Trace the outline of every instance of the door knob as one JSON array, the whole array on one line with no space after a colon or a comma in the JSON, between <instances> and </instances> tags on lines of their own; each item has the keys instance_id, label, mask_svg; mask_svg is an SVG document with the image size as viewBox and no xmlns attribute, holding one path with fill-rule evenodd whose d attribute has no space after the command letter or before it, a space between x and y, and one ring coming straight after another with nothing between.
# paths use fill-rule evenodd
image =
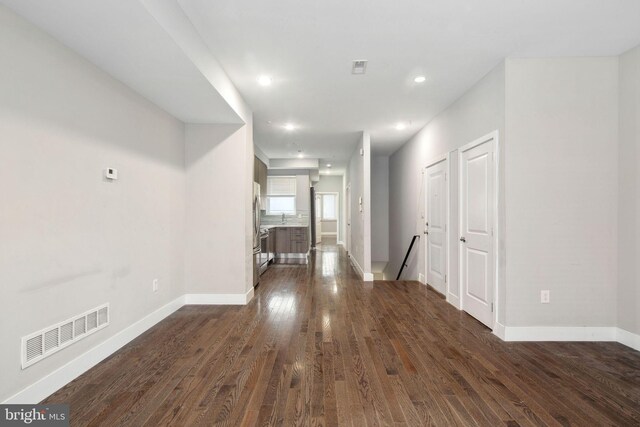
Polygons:
<instances>
[{"instance_id":1,"label":"door knob","mask_svg":"<svg viewBox=\"0 0 640 427\"><path fill-rule=\"evenodd\" d=\"M466 243L466 238L465 237L461 237L460 240L461 242Z\"/></svg>"}]
</instances>

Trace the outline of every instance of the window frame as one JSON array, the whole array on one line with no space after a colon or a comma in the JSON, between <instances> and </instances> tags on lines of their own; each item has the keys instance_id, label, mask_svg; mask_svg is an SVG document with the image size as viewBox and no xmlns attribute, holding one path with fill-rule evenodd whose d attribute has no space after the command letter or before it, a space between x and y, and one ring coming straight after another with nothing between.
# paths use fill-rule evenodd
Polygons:
<instances>
[{"instance_id":1,"label":"window frame","mask_svg":"<svg viewBox=\"0 0 640 427\"><path fill-rule=\"evenodd\" d=\"M297 177L294 175L273 175L267 177L267 185L265 199L266 204L265 209L267 215L295 215L297 212ZM288 178L292 180L294 193L292 194L269 194L270 186L269 181L272 179L281 179L284 178ZM293 211L271 210L271 203L270 203L272 199L292 199L293 203Z\"/></svg>"}]
</instances>

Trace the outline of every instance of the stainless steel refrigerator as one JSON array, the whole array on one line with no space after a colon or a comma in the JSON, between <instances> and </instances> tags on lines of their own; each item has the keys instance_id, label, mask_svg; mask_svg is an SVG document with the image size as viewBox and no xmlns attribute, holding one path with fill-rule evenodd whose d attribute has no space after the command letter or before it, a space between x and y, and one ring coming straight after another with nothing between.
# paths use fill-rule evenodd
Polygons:
<instances>
[{"instance_id":1,"label":"stainless steel refrigerator","mask_svg":"<svg viewBox=\"0 0 640 427\"><path fill-rule=\"evenodd\" d=\"M253 187L253 284L254 288L258 284L260 275L260 267L261 259L260 261L261 249L260 228L261 224L260 219L261 204L260 199L260 185L254 182Z\"/></svg>"}]
</instances>

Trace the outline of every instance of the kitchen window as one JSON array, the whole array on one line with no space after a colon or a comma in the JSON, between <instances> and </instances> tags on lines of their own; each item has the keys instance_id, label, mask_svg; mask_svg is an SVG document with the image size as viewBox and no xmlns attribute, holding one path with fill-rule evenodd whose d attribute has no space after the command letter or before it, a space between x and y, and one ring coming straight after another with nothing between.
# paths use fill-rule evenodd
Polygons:
<instances>
[{"instance_id":1,"label":"kitchen window","mask_svg":"<svg viewBox=\"0 0 640 427\"><path fill-rule=\"evenodd\" d=\"M283 214L292 215L296 214L296 176L268 176L267 181L266 210L268 215L278 215Z\"/></svg>"}]
</instances>

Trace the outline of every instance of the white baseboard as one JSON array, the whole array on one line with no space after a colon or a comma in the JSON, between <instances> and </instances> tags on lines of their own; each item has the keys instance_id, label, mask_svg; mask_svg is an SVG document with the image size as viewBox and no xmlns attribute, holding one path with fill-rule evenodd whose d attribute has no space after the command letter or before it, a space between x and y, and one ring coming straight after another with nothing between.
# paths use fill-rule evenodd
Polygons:
<instances>
[{"instance_id":1,"label":"white baseboard","mask_svg":"<svg viewBox=\"0 0 640 427\"><path fill-rule=\"evenodd\" d=\"M504 337L504 341L564 341L568 342L573 341L615 341L615 327L518 327L505 326Z\"/></svg>"},{"instance_id":2,"label":"white baseboard","mask_svg":"<svg viewBox=\"0 0 640 427\"><path fill-rule=\"evenodd\" d=\"M254 297L254 290L252 287L247 293L243 294L185 294L185 305L245 305Z\"/></svg>"},{"instance_id":3,"label":"white baseboard","mask_svg":"<svg viewBox=\"0 0 640 427\"><path fill-rule=\"evenodd\" d=\"M640 334L636 334L617 327L511 327L496 323L493 330L494 334L504 341L559 341L570 342L574 341L593 342L617 342L640 352Z\"/></svg>"},{"instance_id":4,"label":"white baseboard","mask_svg":"<svg viewBox=\"0 0 640 427\"><path fill-rule=\"evenodd\" d=\"M55 392L105 359L131 341L182 307L185 301L184 296L180 296L164 306L158 309L79 356L24 389L6 400L2 404L36 404Z\"/></svg>"},{"instance_id":5,"label":"white baseboard","mask_svg":"<svg viewBox=\"0 0 640 427\"><path fill-rule=\"evenodd\" d=\"M349 253L349 258L357 273L361 279L365 282L370 282L374 281L374 276L372 272L365 273L355 258L350 254Z\"/></svg>"},{"instance_id":6,"label":"white baseboard","mask_svg":"<svg viewBox=\"0 0 640 427\"><path fill-rule=\"evenodd\" d=\"M457 296L448 292L447 291L446 298L447 302L452 305L457 309L459 310L461 309L460 298Z\"/></svg>"},{"instance_id":7,"label":"white baseboard","mask_svg":"<svg viewBox=\"0 0 640 427\"><path fill-rule=\"evenodd\" d=\"M499 338L504 341L508 341L504 338L506 338L505 331L505 326L498 322L497 321L494 325L492 333L497 336Z\"/></svg>"},{"instance_id":8,"label":"white baseboard","mask_svg":"<svg viewBox=\"0 0 640 427\"><path fill-rule=\"evenodd\" d=\"M364 273L362 269L356 259L350 254L348 254L348 257L350 261L360 278L363 279L364 277Z\"/></svg>"},{"instance_id":9,"label":"white baseboard","mask_svg":"<svg viewBox=\"0 0 640 427\"><path fill-rule=\"evenodd\" d=\"M620 328L616 328L616 341L633 349L640 351L640 334L635 334L626 330Z\"/></svg>"},{"instance_id":10,"label":"white baseboard","mask_svg":"<svg viewBox=\"0 0 640 427\"><path fill-rule=\"evenodd\" d=\"M346 249L345 243L342 241L337 241L337 244L341 246Z\"/></svg>"},{"instance_id":11,"label":"white baseboard","mask_svg":"<svg viewBox=\"0 0 640 427\"><path fill-rule=\"evenodd\" d=\"M419 273L418 277L418 281L424 285L426 285L426 280L424 274L420 273Z\"/></svg>"}]
</instances>

